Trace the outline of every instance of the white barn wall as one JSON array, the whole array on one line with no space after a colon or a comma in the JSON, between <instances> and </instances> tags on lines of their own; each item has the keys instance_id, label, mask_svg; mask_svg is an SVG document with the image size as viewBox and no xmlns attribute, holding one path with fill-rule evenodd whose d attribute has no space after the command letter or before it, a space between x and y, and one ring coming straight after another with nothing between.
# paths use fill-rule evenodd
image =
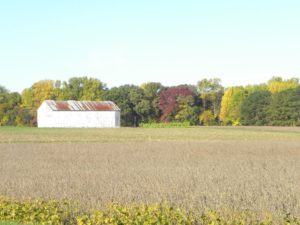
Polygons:
<instances>
[{"instance_id":1,"label":"white barn wall","mask_svg":"<svg viewBox=\"0 0 300 225\"><path fill-rule=\"evenodd\" d=\"M43 128L56 128L54 127L61 128L116 128L120 127L120 111L54 111L44 102L41 106L38 111L38 127Z\"/></svg>"},{"instance_id":2,"label":"white barn wall","mask_svg":"<svg viewBox=\"0 0 300 225\"><path fill-rule=\"evenodd\" d=\"M121 115L120 111L115 111L115 123L117 128L121 127Z\"/></svg>"}]
</instances>

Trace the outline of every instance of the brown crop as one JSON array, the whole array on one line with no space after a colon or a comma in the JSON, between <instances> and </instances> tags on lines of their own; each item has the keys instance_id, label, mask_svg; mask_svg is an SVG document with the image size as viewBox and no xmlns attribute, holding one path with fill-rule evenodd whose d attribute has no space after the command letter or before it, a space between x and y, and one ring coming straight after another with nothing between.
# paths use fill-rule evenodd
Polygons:
<instances>
[{"instance_id":1,"label":"brown crop","mask_svg":"<svg viewBox=\"0 0 300 225\"><path fill-rule=\"evenodd\" d=\"M289 212L296 216L300 216L300 136L299 129L277 128L239 128L235 129L221 128L192 128L188 129L148 129L86 130L57 130L63 134L56 137L53 130L42 130L34 129L14 131L5 129L0 131L0 137L5 137L0 145L0 195L17 198L39 198L70 199L92 207L100 206L113 201L126 204L139 202L148 203L166 202L180 206L193 211L201 211L205 208L217 209L230 208L241 210L249 209L255 211L268 211L277 215ZM79 142L73 143L66 142L75 140L72 134L76 133ZM7 138L11 138L15 143L7 144ZM142 133L144 139L133 134ZM26 142L24 135L28 137L30 144ZM122 137L120 142L116 141L116 137ZM63 143L62 135L66 137ZM18 143L17 136L22 143Z\"/></svg>"}]
</instances>

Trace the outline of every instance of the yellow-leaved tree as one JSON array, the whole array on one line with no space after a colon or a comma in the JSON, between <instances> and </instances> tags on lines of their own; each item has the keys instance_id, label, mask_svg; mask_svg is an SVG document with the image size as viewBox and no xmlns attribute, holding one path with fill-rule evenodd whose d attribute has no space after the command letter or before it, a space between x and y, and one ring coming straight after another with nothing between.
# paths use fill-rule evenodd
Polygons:
<instances>
[{"instance_id":1,"label":"yellow-leaved tree","mask_svg":"<svg viewBox=\"0 0 300 225\"><path fill-rule=\"evenodd\" d=\"M293 89L298 87L299 85L299 79L295 78L291 78L291 79L284 80L280 77L273 77L272 79L268 81L268 88L271 93L274 94L290 89Z\"/></svg>"},{"instance_id":2,"label":"yellow-leaved tree","mask_svg":"<svg viewBox=\"0 0 300 225\"><path fill-rule=\"evenodd\" d=\"M240 86L236 87L231 87L226 90L222 99L221 106L220 119L223 124L228 125L240 125L240 112L241 106L245 97L246 93L244 88Z\"/></svg>"},{"instance_id":3,"label":"yellow-leaved tree","mask_svg":"<svg viewBox=\"0 0 300 225\"><path fill-rule=\"evenodd\" d=\"M53 98L54 92L54 82L51 80L41 80L43 81L39 81L33 84L32 88L33 96L33 108L36 109L41 105L44 100L50 100Z\"/></svg>"},{"instance_id":4,"label":"yellow-leaved tree","mask_svg":"<svg viewBox=\"0 0 300 225\"><path fill-rule=\"evenodd\" d=\"M51 80L43 80L35 83L29 88L25 89L22 93L22 102L20 111L22 112L17 119L17 125L21 126L22 124L26 124L35 125L36 123L36 112L37 110L44 100L49 100L53 99L54 95L54 82Z\"/></svg>"}]
</instances>

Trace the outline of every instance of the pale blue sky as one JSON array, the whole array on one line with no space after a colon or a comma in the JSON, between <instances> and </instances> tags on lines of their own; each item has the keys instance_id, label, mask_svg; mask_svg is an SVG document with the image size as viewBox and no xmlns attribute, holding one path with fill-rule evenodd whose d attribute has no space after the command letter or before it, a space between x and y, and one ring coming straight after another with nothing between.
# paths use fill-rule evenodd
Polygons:
<instances>
[{"instance_id":1,"label":"pale blue sky","mask_svg":"<svg viewBox=\"0 0 300 225\"><path fill-rule=\"evenodd\" d=\"M21 91L36 81L44 79L65 80L73 76L87 76L99 78L110 87L127 83L140 84L147 81L161 82L165 85L173 85L187 83L194 84L202 78L219 77L225 86L261 83L276 75L286 77L300 77L300 0L294 0L153 0L149 1L137 0L34 0L0 0L0 84L13 91Z\"/></svg>"}]
</instances>

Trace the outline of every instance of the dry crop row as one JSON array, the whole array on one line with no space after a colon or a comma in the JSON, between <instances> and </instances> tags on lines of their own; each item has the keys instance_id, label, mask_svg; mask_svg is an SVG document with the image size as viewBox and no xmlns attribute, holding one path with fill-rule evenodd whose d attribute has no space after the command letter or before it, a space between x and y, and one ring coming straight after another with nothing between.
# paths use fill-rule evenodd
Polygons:
<instances>
[{"instance_id":1,"label":"dry crop row","mask_svg":"<svg viewBox=\"0 0 300 225\"><path fill-rule=\"evenodd\" d=\"M81 202L92 207L97 206L110 202L130 203L141 202L148 203L169 202L192 211L200 211L207 207L214 209L223 208L260 210L280 214L284 212L289 212L295 215L300 213L300 142L264 141L201 141L197 142L129 143L75 143L28 144L0 144L0 191L2 195L20 198L24 197L60 199L69 199Z\"/></svg>"}]
</instances>

